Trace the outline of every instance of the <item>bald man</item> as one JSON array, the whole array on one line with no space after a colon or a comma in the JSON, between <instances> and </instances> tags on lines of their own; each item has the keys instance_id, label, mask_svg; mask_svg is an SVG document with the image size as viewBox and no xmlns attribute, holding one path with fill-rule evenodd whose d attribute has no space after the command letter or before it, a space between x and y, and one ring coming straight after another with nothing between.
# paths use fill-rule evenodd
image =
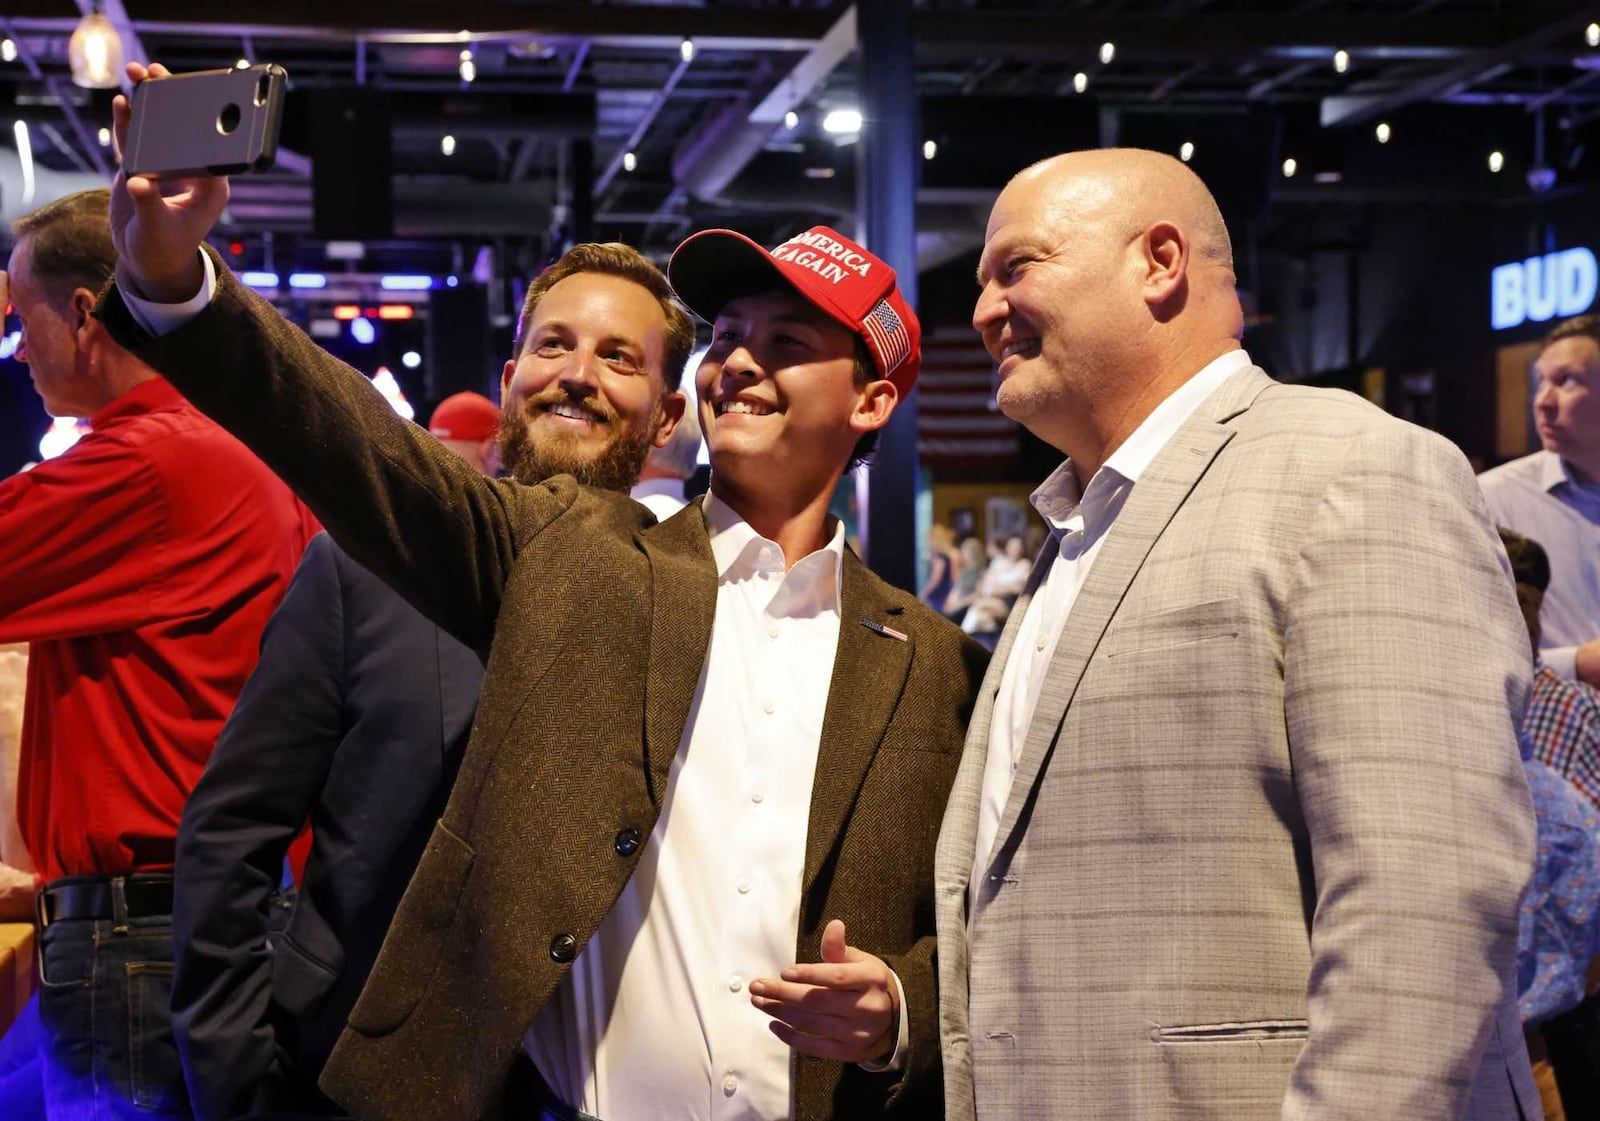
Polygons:
<instances>
[{"instance_id":1,"label":"bald man","mask_svg":"<svg viewBox=\"0 0 1600 1121\"><path fill-rule=\"evenodd\" d=\"M1451 445L1344 392L1276 384L1245 355L1227 231L1209 191L1182 163L1151 152L1106 150L1061 156L1023 171L998 198L988 224L974 322L1000 369L999 407L1068 457L1031 498L1054 531L1006 627L982 692L939 843L936 881L947 1113L951 1121L1029 1117L1174 1121L1539 1118L1512 985L1518 901L1530 871L1534 828L1515 739L1531 662L1508 570L1466 461Z\"/></svg>"}]
</instances>

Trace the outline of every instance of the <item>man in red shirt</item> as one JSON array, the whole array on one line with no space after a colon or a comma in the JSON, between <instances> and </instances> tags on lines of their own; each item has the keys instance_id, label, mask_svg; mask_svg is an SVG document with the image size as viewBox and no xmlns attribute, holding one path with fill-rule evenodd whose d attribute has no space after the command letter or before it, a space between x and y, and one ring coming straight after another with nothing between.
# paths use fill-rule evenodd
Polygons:
<instances>
[{"instance_id":1,"label":"man in red shirt","mask_svg":"<svg viewBox=\"0 0 1600 1121\"><path fill-rule=\"evenodd\" d=\"M315 523L289 491L244 447L188 404L169 383L113 342L90 312L115 263L104 189L67 196L15 222L8 299L23 328L18 354L51 415L89 418L92 431L61 457L0 483L0 642L31 643L17 807L23 837L39 872L40 993L34 1050L48 1116L186 1118L189 1114L168 1012L172 968L171 871L181 810L257 657L261 631L285 590ZM26 1081L29 1040L15 1030L0 1046L0 1091Z\"/></svg>"}]
</instances>

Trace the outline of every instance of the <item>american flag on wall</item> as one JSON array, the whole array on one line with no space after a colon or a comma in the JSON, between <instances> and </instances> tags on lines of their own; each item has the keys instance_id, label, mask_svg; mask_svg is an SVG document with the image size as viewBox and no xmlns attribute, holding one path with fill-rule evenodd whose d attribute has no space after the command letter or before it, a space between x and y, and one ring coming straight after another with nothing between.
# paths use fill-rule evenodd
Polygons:
<instances>
[{"instance_id":1,"label":"american flag on wall","mask_svg":"<svg viewBox=\"0 0 1600 1121\"><path fill-rule=\"evenodd\" d=\"M922 359L918 383L918 450L922 464L935 466L996 465L1018 458L1020 445L1018 426L998 411L993 402L995 365L970 325L939 327L926 334L922 341Z\"/></svg>"}]
</instances>

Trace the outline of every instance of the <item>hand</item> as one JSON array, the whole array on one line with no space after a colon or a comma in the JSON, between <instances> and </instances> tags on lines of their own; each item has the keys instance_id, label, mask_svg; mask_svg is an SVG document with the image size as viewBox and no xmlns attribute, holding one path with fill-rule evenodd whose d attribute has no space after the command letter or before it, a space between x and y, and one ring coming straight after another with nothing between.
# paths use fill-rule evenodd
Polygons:
<instances>
[{"instance_id":1,"label":"hand","mask_svg":"<svg viewBox=\"0 0 1600 1121\"><path fill-rule=\"evenodd\" d=\"M782 970L781 980L757 979L750 984L751 1004L774 1018L768 1027L784 1042L801 1053L844 1062L882 1062L892 1055L897 1041L900 1010L891 970L881 959L847 945L845 922L834 918L826 927L821 941L822 963L792 965Z\"/></svg>"},{"instance_id":2,"label":"hand","mask_svg":"<svg viewBox=\"0 0 1600 1121\"><path fill-rule=\"evenodd\" d=\"M1600 637L1584 643L1575 649L1575 675L1579 681L1600 690Z\"/></svg>"},{"instance_id":3,"label":"hand","mask_svg":"<svg viewBox=\"0 0 1600 1121\"><path fill-rule=\"evenodd\" d=\"M0 862L0 922L33 921L35 898L38 890L34 874Z\"/></svg>"},{"instance_id":4,"label":"hand","mask_svg":"<svg viewBox=\"0 0 1600 1121\"><path fill-rule=\"evenodd\" d=\"M118 278L141 297L155 302L180 303L198 294L205 278L198 249L227 204L230 191L226 177L179 178L156 180L119 171L111 189L110 218L113 241L119 257ZM131 117L131 103L120 93L113 100L114 135L119 156L125 148ZM133 84L172 76L164 66L129 63L125 69Z\"/></svg>"}]
</instances>

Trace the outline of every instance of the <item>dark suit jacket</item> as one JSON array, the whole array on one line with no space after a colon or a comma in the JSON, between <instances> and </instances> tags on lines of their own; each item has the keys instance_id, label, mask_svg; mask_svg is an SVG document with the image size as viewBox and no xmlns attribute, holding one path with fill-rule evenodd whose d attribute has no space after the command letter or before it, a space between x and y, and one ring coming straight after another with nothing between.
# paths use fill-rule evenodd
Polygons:
<instances>
[{"instance_id":1,"label":"dark suit jacket","mask_svg":"<svg viewBox=\"0 0 1600 1121\"><path fill-rule=\"evenodd\" d=\"M286 596L264 632L261 656L185 809L178 840L174 910L176 957L174 1024L197 1121L217 1121L266 1108L318 1109L325 1105L314 1084L364 982L453 781L470 729L484 669L474 653L447 635L321 534L308 547ZM308 819L313 826L313 844L288 930L268 947L268 911L290 841Z\"/></svg>"},{"instance_id":2,"label":"dark suit jacket","mask_svg":"<svg viewBox=\"0 0 1600 1121\"><path fill-rule=\"evenodd\" d=\"M642 851L621 835L653 828L707 650L715 601L715 567L698 503L661 525L627 496L582 488L563 476L532 487L485 479L393 414L364 378L325 354L219 265L220 287L208 310L170 335L152 340L134 323L113 287L98 310L116 339L168 377L295 488L349 552L489 661L478 719L457 783L321 1084L332 1097L364 1118L470 1119L497 1096L526 1028L615 901ZM871 1117L891 1108L916 1117L938 1116L940 1090L933 968L932 850L986 654L950 624L849 557L844 566L841 634L823 728L806 848L797 957L816 961L826 920L843 917L857 946L886 958L902 979L912 1031L908 1065L901 1077L808 1058L795 1059L795 1117ZM864 618L906 634L905 642L861 625Z\"/></svg>"}]
</instances>

